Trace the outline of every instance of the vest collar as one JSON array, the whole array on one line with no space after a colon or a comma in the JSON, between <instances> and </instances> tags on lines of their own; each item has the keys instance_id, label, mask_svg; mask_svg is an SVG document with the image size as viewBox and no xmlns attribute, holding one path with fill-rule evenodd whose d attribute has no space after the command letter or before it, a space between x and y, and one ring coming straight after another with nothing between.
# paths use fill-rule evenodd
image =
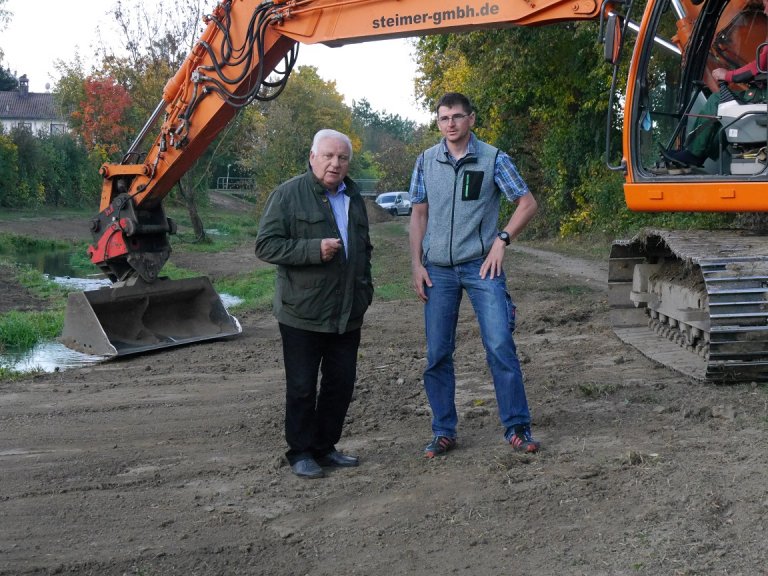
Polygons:
<instances>
[{"instance_id":1,"label":"vest collar","mask_svg":"<svg viewBox=\"0 0 768 576\"><path fill-rule=\"evenodd\" d=\"M437 156L437 160L438 162L450 164L454 166L459 166L466 163L477 163L477 140L473 132L470 132L470 137L467 146L467 152L465 156L458 160L453 157L449 151L447 145L445 138L442 138L440 142L440 152Z\"/></svg>"}]
</instances>

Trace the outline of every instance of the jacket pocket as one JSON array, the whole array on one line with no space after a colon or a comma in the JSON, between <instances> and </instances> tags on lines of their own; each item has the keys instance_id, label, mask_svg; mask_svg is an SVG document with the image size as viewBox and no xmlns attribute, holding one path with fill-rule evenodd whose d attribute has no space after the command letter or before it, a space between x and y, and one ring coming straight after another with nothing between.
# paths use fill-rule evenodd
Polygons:
<instances>
[{"instance_id":1,"label":"jacket pocket","mask_svg":"<svg viewBox=\"0 0 768 576\"><path fill-rule=\"evenodd\" d=\"M319 321L327 317L329 313L326 309L331 301L326 292L326 278L313 275L304 271L297 273L292 273L288 271L283 278L279 277L281 292L281 299L284 309L292 316L312 321Z\"/></svg>"},{"instance_id":2,"label":"jacket pocket","mask_svg":"<svg viewBox=\"0 0 768 576\"><path fill-rule=\"evenodd\" d=\"M300 237L311 238L324 237L327 226L327 221L323 213L316 211L295 211L295 236Z\"/></svg>"}]
</instances>

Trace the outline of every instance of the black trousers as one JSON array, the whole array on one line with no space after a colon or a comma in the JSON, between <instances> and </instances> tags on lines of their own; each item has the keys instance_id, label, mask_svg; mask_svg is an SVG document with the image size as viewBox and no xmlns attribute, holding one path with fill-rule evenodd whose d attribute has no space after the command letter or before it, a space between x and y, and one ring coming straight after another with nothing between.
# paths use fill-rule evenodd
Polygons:
<instances>
[{"instance_id":1,"label":"black trousers","mask_svg":"<svg viewBox=\"0 0 768 576\"><path fill-rule=\"evenodd\" d=\"M333 451L342 434L343 424L352 396L356 374L357 355L361 333L360 328L343 334L323 333L298 329L280 323L286 381L285 437L289 448L285 455L291 464L306 456L319 457ZM320 379L318 391L318 372Z\"/></svg>"}]
</instances>

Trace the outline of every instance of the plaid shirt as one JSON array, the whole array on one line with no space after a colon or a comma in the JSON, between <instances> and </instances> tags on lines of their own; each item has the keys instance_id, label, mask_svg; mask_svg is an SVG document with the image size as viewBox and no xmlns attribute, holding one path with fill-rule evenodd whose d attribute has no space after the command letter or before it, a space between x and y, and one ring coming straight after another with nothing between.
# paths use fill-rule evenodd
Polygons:
<instances>
[{"instance_id":1,"label":"plaid shirt","mask_svg":"<svg viewBox=\"0 0 768 576\"><path fill-rule=\"evenodd\" d=\"M494 182L509 201L513 202L529 192L527 185L520 175L509 155L500 150L496 157L494 169ZM423 175L423 154L420 154L417 159L412 176L409 192L412 204L423 203L427 201ZM471 132L467 150L467 155L476 154L476 136ZM455 166L457 161L450 155L444 138L441 143L442 150L448 160Z\"/></svg>"}]
</instances>

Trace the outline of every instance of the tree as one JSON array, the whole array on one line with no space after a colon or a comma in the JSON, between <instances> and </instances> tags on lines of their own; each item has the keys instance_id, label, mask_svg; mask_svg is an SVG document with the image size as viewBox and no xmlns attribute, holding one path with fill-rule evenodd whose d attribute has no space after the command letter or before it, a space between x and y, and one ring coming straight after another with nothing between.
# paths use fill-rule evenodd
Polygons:
<instances>
[{"instance_id":1,"label":"tree","mask_svg":"<svg viewBox=\"0 0 768 576\"><path fill-rule=\"evenodd\" d=\"M2 66L2 62L4 58L4 53L1 46L0 48L0 91L8 91L17 88L18 82L14 74L7 68ZM8 0L0 0L0 31L4 30L7 26L11 18L11 13L3 8L7 1Z\"/></svg>"},{"instance_id":2,"label":"tree","mask_svg":"<svg viewBox=\"0 0 768 576\"><path fill-rule=\"evenodd\" d=\"M41 177L40 168L45 162L38 139L32 133L29 129L17 127L11 130L10 135L17 154L18 184L8 197L13 207L38 207L44 203L44 189Z\"/></svg>"},{"instance_id":3,"label":"tree","mask_svg":"<svg viewBox=\"0 0 768 576\"><path fill-rule=\"evenodd\" d=\"M82 123L82 115L77 115L73 117L73 113L78 111L81 102L86 99L85 88L86 75L81 58L76 54L72 62L57 61L55 66L61 76L53 91L54 99L61 113L68 118L69 126L75 133L79 133Z\"/></svg>"},{"instance_id":4,"label":"tree","mask_svg":"<svg viewBox=\"0 0 768 576\"><path fill-rule=\"evenodd\" d=\"M477 110L476 131L479 137L510 153L531 187L538 196L544 217L534 221L531 231L546 224L548 229L539 229L543 233L556 230L576 212L583 214L592 211L589 198L576 196L582 185L594 177L593 164L600 161L604 150L603 129L610 85L610 68L602 66L595 23L566 23L538 28L525 27L421 38L417 45L421 67L416 92L433 106L445 91L461 91L469 96Z\"/></svg>"},{"instance_id":5,"label":"tree","mask_svg":"<svg viewBox=\"0 0 768 576\"><path fill-rule=\"evenodd\" d=\"M402 118L398 115L384 114L374 110L366 99L354 103L352 109L354 129L361 134L363 150L370 151L372 159L377 167L379 178L378 191L407 189L412 171L414 159L421 150L413 150L411 145L415 142L417 134L416 123Z\"/></svg>"},{"instance_id":6,"label":"tree","mask_svg":"<svg viewBox=\"0 0 768 576\"><path fill-rule=\"evenodd\" d=\"M8 91L15 90L18 86L18 80L14 74L7 68L0 66L0 91ZM2 53L0 53L0 61L2 58Z\"/></svg>"},{"instance_id":7,"label":"tree","mask_svg":"<svg viewBox=\"0 0 768 576\"><path fill-rule=\"evenodd\" d=\"M18 205L18 199L17 195L18 185L18 150L12 138L4 134L0 130L0 206L7 207L13 207Z\"/></svg>"},{"instance_id":8,"label":"tree","mask_svg":"<svg viewBox=\"0 0 768 576\"><path fill-rule=\"evenodd\" d=\"M111 78L88 77L84 83L84 96L79 105L78 109L72 113L72 118L77 121L79 127L78 132L88 151L99 150L106 156L113 156L127 147L130 135L129 128L124 121L127 110L131 102L130 97L124 87Z\"/></svg>"},{"instance_id":9,"label":"tree","mask_svg":"<svg viewBox=\"0 0 768 576\"><path fill-rule=\"evenodd\" d=\"M85 205L94 206L98 204L101 188L101 178L98 172L99 158L90 157L85 148L72 133L62 134L40 134L37 139L41 149L42 163L39 167L40 177L44 191L46 205L75 207Z\"/></svg>"},{"instance_id":10,"label":"tree","mask_svg":"<svg viewBox=\"0 0 768 576\"><path fill-rule=\"evenodd\" d=\"M163 87L181 65L200 35L203 7L208 3L201 0L185 0L168 4L152 5L150 13L142 1L124 2L120 0L112 12L125 40L124 46L129 56L121 58L104 50L105 55L103 68L131 93L133 103L128 120L136 134L141 129L162 98ZM202 190L193 183L199 180L188 173L187 184L180 180L177 184L180 196L186 205L197 240L205 240L205 230L197 208L197 196Z\"/></svg>"},{"instance_id":11,"label":"tree","mask_svg":"<svg viewBox=\"0 0 768 576\"><path fill-rule=\"evenodd\" d=\"M343 103L343 98L336 90L335 83L322 80L313 66L301 66L294 71L285 89L278 99L246 108L244 121L249 128L241 145L242 154L239 165L255 176L262 199L275 187L284 180L306 170L311 142L314 135L320 128L332 128L348 134L352 140L354 152L350 171L353 175L360 159L356 156L361 149L360 138L352 131L352 117L350 109Z\"/></svg>"}]
</instances>

